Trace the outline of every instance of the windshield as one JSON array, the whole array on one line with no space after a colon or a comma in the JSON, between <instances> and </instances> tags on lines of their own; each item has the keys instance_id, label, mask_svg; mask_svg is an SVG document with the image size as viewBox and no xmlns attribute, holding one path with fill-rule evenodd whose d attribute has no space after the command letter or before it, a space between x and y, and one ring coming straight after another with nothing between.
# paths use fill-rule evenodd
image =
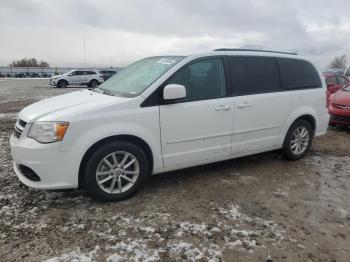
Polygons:
<instances>
[{"instance_id":1,"label":"windshield","mask_svg":"<svg viewBox=\"0 0 350 262\"><path fill-rule=\"evenodd\" d=\"M70 71L63 73L63 75L68 75L72 73L73 71L74 73L74 70L70 70Z\"/></svg>"},{"instance_id":2,"label":"windshield","mask_svg":"<svg viewBox=\"0 0 350 262\"><path fill-rule=\"evenodd\" d=\"M140 60L128 66L106 81L99 86L99 89L103 89L108 91L114 94L119 96L130 97L134 97L140 94L147 88L155 81L171 68L185 57L179 56L167 56L165 57L151 57Z\"/></svg>"}]
</instances>

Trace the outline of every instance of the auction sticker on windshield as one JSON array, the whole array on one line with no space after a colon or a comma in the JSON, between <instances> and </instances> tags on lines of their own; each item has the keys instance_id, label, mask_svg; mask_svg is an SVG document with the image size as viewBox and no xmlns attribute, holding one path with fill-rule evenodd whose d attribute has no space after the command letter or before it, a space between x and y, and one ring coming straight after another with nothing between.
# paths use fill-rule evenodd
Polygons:
<instances>
[{"instance_id":1,"label":"auction sticker on windshield","mask_svg":"<svg viewBox=\"0 0 350 262\"><path fill-rule=\"evenodd\" d=\"M169 65L174 64L172 63L176 62L176 60L164 58L161 59L157 62L159 63Z\"/></svg>"}]
</instances>

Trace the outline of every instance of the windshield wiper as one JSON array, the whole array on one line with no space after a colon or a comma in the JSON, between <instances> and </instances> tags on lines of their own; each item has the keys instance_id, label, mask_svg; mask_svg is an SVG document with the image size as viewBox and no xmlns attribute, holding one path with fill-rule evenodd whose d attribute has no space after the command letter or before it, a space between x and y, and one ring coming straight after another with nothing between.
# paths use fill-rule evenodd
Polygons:
<instances>
[{"instance_id":1,"label":"windshield wiper","mask_svg":"<svg viewBox=\"0 0 350 262\"><path fill-rule=\"evenodd\" d=\"M106 89L98 88L96 88L92 89L94 88L89 88L88 90L104 94L112 96L116 96L114 93ZM99 92L100 91L102 92Z\"/></svg>"}]
</instances>

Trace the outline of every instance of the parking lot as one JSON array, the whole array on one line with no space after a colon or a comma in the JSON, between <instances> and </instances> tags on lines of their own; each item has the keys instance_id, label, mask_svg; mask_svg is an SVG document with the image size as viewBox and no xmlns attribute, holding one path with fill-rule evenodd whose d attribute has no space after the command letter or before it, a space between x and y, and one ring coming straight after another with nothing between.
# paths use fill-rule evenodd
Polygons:
<instances>
[{"instance_id":1,"label":"parking lot","mask_svg":"<svg viewBox=\"0 0 350 262\"><path fill-rule=\"evenodd\" d=\"M350 130L345 128L331 128L327 135L316 139L310 154L304 160L293 162L284 161L277 152L272 152L159 175L150 178L138 193L131 200L115 203L101 203L91 200L83 191L73 190L49 192L30 189L20 183L12 170L12 162L9 147L9 138L14 126L16 115L22 108L36 101L56 95L81 89L77 88L58 89L50 87L45 79L0 79L0 253L2 261L70 261L76 259L80 261L128 261L132 260L163 261L266 261L270 256L273 261L350 261Z\"/></svg>"}]
</instances>

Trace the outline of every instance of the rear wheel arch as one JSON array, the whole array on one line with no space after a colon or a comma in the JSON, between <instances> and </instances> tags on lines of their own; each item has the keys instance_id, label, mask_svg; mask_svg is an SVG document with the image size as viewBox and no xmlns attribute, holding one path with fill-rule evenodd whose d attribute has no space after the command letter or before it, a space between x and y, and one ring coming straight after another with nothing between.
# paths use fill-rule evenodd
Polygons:
<instances>
[{"instance_id":1,"label":"rear wheel arch","mask_svg":"<svg viewBox=\"0 0 350 262\"><path fill-rule=\"evenodd\" d=\"M93 83L95 83L95 88L96 87L99 85L99 81L96 79L94 78L90 80L88 84L89 87L93 87L94 85Z\"/></svg>"},{"instance_id":2,"label":"rear wheel arch","mask_svg":"<svg viewBox=\"0 0 350 262\"><path fill-rule=\"evenodd\" d=\"M290 126L285 136L281 150L281 154L285 159L294 161L303 158L308 152L311 147L313 138L315 132L310 121L311 119L300 117L293 122Z\"/></svg>"},{"instance_id":3,"label":"rear wheel arch","mask_svg":"<svg viewBox=\"0 0 350 262\"><path fill-rule=\"evenodd\" d=\"M313 115L307 114L305 114L300 116L292 122L290 126L291 126L296 122L300 120L304 120L310 123L311 126L313 130L314 136L316 129L316 120Z\"/></svg>"},{"instance_id":4,"label":"rear wheel arch","mask_svg":"<svg viewBox=\"0 0 350 262\"><path fill-rule=\"evenodd\" d=\"M130 142L137 145L143 149L146 155L149 162L149 173L151 173L153 169L153 153L149 145L142 139L136 136L130 135L117 135L108 137L102 139L95 143L91 146L89 148L85 153L80 163L79 169L78 180L79 187L83 186L82 185L84 173L87 161L91 155L94 151L95 150L101 146L110 142L120 141L129 142Z\"/></svg>"}]
</instances>

